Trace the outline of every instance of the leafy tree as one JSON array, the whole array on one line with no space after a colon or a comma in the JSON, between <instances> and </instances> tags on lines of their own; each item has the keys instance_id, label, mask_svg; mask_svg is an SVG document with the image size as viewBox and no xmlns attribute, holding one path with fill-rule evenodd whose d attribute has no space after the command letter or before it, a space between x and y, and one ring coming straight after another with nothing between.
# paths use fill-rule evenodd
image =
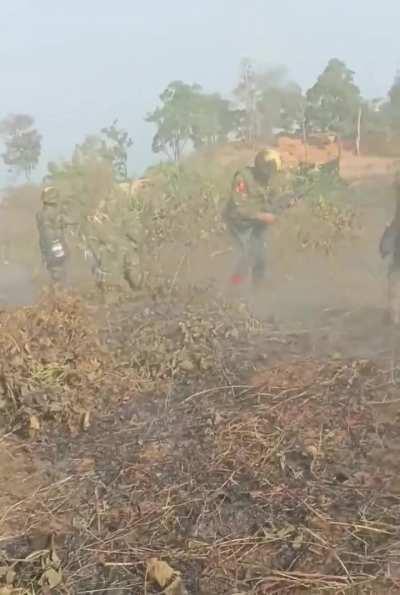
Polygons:
<instances>
[{"instance_id":1,"label":"leafy tree","mask_svg":"<svg viewBox=\"0 0 400 595\"><path fill-rule=\"evenodd\" d=\"M389 101L386 109L391 126L396 132L400 132L400 71L398 71L395 76L394 81L389 91Z\"/></svg>"},{"instance_id":2,"label":"leafy tree","mask_svg":"<svg viewBox=\"0 0 400 595\"><path fill-rule=\"evenodd\" d=\"M218 144L226 141L231 133L237 128L239 121L239 114L238 110L232 110L229 100L223 99L218 93L210 94L198 93L194 106L193 119L191 126L191 139L195 148L199 148L203 146L209 146Z\"/></svg>"},{"instance_id":3,"label":"leafy tree","mask_svg":"<svg viewBox=\"0 0 400 595\"><path fill-rule=\"evenodd\" d=\"M3 140L5 147L5 151L2 155L3 163L18 174L24 173L27 179L29 179L33 170L38 164L41 152L41 145L42 137L34 127L34 118L26 114L15 114L9 116L0 122L0 135Z\"/></svg>"},{"instance_id":4,"label":"leafy tree","mask_svg":"<svg viewBox=\"0 0 400 595\"><path fill-rule=\"evenodd\" d=\"M234 90L234 94L238 102L241 113L241 120L239 130L240 135L248 142L254 141L259 135L258 117L257 108L258 98L257 79L255 66L252 60L248 58L244 58L241 62L240 67L240 72L238 85Z\"/></svg>"},{"instance_id":5,"label":"leafy tree","mask_svg":"<svg viewBox=\"0 0 400 595\"><path fill-rule=\"evenodd\" d=\"M274 130L278 128L289 132L300 127L304 119L304 99L299 86L290 80L286 69L280 66L258 70L250 59L244 59L241 64L241 72L239 82L234 92L242 112L240 133L242 137L248 141L253 141L257 139L270 140Z\"/></svg>"},{"instance_id":6,"label":"leafy tree","mask_svg":"<svg viewBox=\"0 0 400 595\"><path fill-rule=\"evenodd\" d=\"M278 128L288 132L293 132L301 127L304 119L305 101L300 86L288 78L288 74L286 69L282 67L277 67L265 70L260 73L257 78L257 85L259 89L259 95L257 103L257 108L260 115L260 130L262 138L268 139L272 134L274 130Z\"/></svg>"},{"instance_id":7,"label":"leafy tree","mask_svg":"<svg viewBox=\"0 0 400 595\"><path fill-rule=\"evenodd\" d=\"M229 102L223 99L217 94L205 94L199 85L195 84L191 85L178 81L171 82L160 96L161 105L146 117L146 121L155 124L157 129L153 139L152 148L155 153L163 152L166 156L174 161L179 161L185 149L190 142L196 147L212 144L225 140L234 127L236 115L234 110L231 111Z\"/></svg>"},{"instance_id":8,"label":"leafy tree","mask_svg":"<svg viewBox=\"0 0 400 595\"><path fill-rule=\"evenodd\" d=\"M112 162L115 178L119 181L123 181L127 179L128 175L127 169L128 151L133 145L133 141L126 130L118 127L118 120L116 119L109 127L105 127L101 131L105 139L106 150L108 157Z\"/></svg>"},{"instance_id":9,"label":"leafy tree","mask_svg":"<svg viewBox=\"0 0 400 595\"><path fill-rule=\"evenodd\" d=\"M390 123L389 120L389 103L385 100L380 98L376 98L371 100L366 100L362 102L362 128L364 133L370 133L374 134L381 133L385 133L388 129Z\"/></svg>"},{"instance_id":10,"label":"leafy tree","mask_svg":"<svg viewBox=\"0 0 400 595\"><path fill-rule=\"evenodd\" d=\"M90 134L85 137L81 144L76 145L73 153L72 160L75 164L84 163L88 161L96 161L100 162L104 160L110 160L105 142L99 134Z\"/></svg>"},{"instance_id":11,"label":"leafy tree","mask_svg":"<svg viewBox=\"0 0 400 595\"><path fill-rule=\"evenodd\" d=\"M133 145L133 141L126 130L117 127L118 120L115 120L111 126L103 128L100 134L88 135L81 144L76 146L74 151L73 160L77 162L92 161L105 161L111 163L115 181L121 182L127 179L127 170L128 150Z\"/></svg>"},{"instance_id":12,"label":"leafy tree","mask_svg":"<svg viewBox=\"0 0 400 595\"><path fill-rule=\"evenodd\" d=\"M181 81L175 81L170 83L160 96L161 106L157 108L145 118L147 122L155 124L157 128L156 134L153 136L152 148L155 153L163 152L168 158L178 161L191 137L194 118L195 107L200 90L200 86L195 84L191 85L186 84Z\"/></svg>"},{"instance_id":13,"label":"leafy tree","mask_svg":"<svg viewBox=\"0 0 400 595\"><path fill-rule=\"evenodd\" d=\"M308 129L321 132L332 131L343 136L352 136L354 132L361 101L360 91L354 82L354 72L349 69L344 62L335 58L330 60L327 66L314 85L306 94L307 102L307 109L306 114Z\"/></svg>"}]
</instances>

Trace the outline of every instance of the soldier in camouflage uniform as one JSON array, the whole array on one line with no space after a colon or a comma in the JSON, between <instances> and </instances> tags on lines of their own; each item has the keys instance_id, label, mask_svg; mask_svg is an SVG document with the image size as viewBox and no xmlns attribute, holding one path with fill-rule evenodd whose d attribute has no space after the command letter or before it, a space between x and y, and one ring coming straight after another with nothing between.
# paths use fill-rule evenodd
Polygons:
<instances>
[{"instance_id":1,"label":"soldier in camouflage uniform","mask_svg":"<svg viewBox=\"0 0 400 595\"><path fill-rule=\"evenodd\" d=\"M118 231L116 228L116 223L110 215L110 205L101 204L93 215L87 216L82 228L84 232L84 244L85 258L89 262L96 286L104 297L107 288L118 283L119 259L120 254L118 242Z\"/></svg>"},{"instance_id":2,"label":"soldier in camouflage uniform","mask_svg":"<svg viewBox=\"0 0 400 595\"><path fill-rule=\"evenodd\" d=\"M385 229L380 241L379 248L380 254L383 259L388 259L388 309L385 318L388 322L392 322L396 325L400 325L400 175L397 174L394 185L396 194L396 202L395 213L392 222Z\"/></svg>"},{"instance_id":3,"label":"soldier in camouflage uniform","mask_svg":"<svg viewBox=\"0 0 400 595\"><path fill-rule=\"evenodd\" d=\"M140 254L141 240L141 226L140 215L134 210L128 208L126 196L118 192L109 197L106 203L100 205L95 215L89 217L86 223L85 238L86 255L91 265L91 269L97 286L104 296L106 288L117 285L124 279L132 290L138 290L142 284L142 274Z\"/></svg>"},{"instance_id":4,"label":"soldier in camouflage uniform","mask_svg":"<svg viewBox=\"0 0 400 595\"><path fill-rule=\"evenodd\" d=\"M277 213L286 208L293 202L294 198L292 194L285 194L285 179L281 172L281 161L278 153L272 150L265 149L256 155L254 166L248 166L237 172L234 176L229 200L225 212L225 218L236 248L236 266L230 281L235 285L243 283L250 273L253 283L257 286L264 280L266 267L265 252L265 241L266 231L269 225L274 223Z\"/></svg>"},{"instance_id":5,"label":"soldier in camouflage uniform","mask_svg":"<svg viewBox=\"0 0 400 595\"><path fill-rule=\"evenodd\" d=\"M66 278L66 270L68 258L68 250L65 237L66 222L61 211L60 198L58 190L53 186L49 186L43 189L41 197L42 203L42 207L36 216L37 225L39 236L39 242L42 259L50 275L52 281L57 282L65 282Z\"/></svg>"}]
</instances>

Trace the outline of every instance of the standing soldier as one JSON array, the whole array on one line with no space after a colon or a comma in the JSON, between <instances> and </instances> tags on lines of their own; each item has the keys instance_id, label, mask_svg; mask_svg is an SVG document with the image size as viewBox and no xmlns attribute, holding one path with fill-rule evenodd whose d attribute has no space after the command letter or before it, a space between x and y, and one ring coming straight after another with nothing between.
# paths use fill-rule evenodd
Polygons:
<instances>
[{"instance_id":1,"label":"standing soldier","mask_svg":"<svg viewBox=\"0 0 400 595\"><path fill-rule=\"evenodd\" d=\"M68 252L65 237L65 223L61 212L60 203L60 196L58 190L53 186L49 186L44 188L41 195L42 207L36 216L37 225L39 236L39 242L42 258L45 265L53 282L65 282L66 278L66 268L68 257Z\"/></svg>"},{"instance_id":2,"label":"standing soldier","mask_svg":"<svg viewBox=\"0 0 400 595\"><path fill-rule=\"evenodd\" d=\"M389 258L388 273L388 306L387 317L390 322L396 325L400 325L400 175L397 175L395 182L396 202L395 213L392 222L386 228L381 238L379 246L380 255L384 259Z\"/></svg>"},{"instance_id":3,"label":"standing soldier","mask_svg":"<svg viewBox=\"0 0 400 595\"><path fill-rule=\"evenodd\" d=\"M230 197L225 212L226 222L236 248L236 264L231 280L232 284L237 285L243 283L250 274L255 286L259 286L264 279L266 266L265 257L265 237L268 226L274 223L276 217L275 213L288 206L294 197L284 200L283 176L279 175L281 168L281 162L279 154L275 150L266 149L259 152L256 156L254 166L245 167L234 175Z\"/></svg>"},{"instance_id":4,"label":"standing soldier","mask_svg":"<svg viewBox=\"0 0 400 595\"><path fill-rule=\"evenodd\" d=\"M95 283L101 294L104 300L107 292L112 286L116 284L119 265L119 257L118 234L109 212L110 205L101 203L95 214L87 218L85 226L85 248L86 256L90 261L91 267L91 271L94 277Z\"/></svg>"}]
</instances>

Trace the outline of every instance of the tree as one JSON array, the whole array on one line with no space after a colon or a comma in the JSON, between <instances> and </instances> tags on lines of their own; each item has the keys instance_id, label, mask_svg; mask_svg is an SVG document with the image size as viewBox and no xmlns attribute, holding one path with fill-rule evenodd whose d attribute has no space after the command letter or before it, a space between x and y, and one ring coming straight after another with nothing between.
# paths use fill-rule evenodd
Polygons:
<instances>
[{"instance_id":1,"label":"tree","mask_svg":"<svg viewBox=\"0 0 400 595\"><path fill-rule=\"evenodd\" d=\"M301 127L304 117L304 100L300 87L288 77L287 69L281 66L264 68L257 70L251 59L244 59L241 64L241 72L239 82L234 92L242 111L241 130L241 137L250 142L257 140L270 140L275 129L282 129L289 132Z\"/></svg>"},{"instance_id":2,"label":"tree","mask_svg":"<svg viewBox=\"0 0 400 595\"><path fill-rule=\"evenodd\" d=\"M240 68L240 72L238 86L234 89L234 93L239 103L240 109L242 110L241 129L242 137L248 142L253 142L259 135L259 131L257 113L257 98L258 94L256 82L256 77L255 66L253 62L250 58L245 58L241 61Z\"/></svg>"},{"instance_id":3,"label":"tree","mask_svg":"<svg viewBox=\"0 0 400 595\"><path fill-rule=\"evenodd\" d=\"M258 74L257 79L257 85L259 92L257 103L257 109L259 114L260 128L260 132L263 139L269 139L272 135L275 129L279 129L289 132L293 132L301 127L304 119L305 101L300 86L289 79L287 70L283 67L267 68Z\"/></svg>"},{"instance_id":4,"label":"tree","mask_svg":"<svg viewBox=\"0 0 400 595\"><path fill-rule=\"evenodd\" d=\"M344 62L335 58L330 60L327 66L314 85L306 94L307 101L306 116L308 128L315 132L323 132L332 131L341 136L351 137L354 133L361 101L360 91L354 82L354 72L349 69Z\"/></svg>"},{"instance_id":5,"label":"tree","mask_svg":"<svg viewBox=\"0 0 400 595\"><path fill-rule=\"evenodd\" d=\"M234 129L237 118L235 110L230 110L230 103L222 98L217 94L205 94L199 85L195 84L191 85L178 81L171 82L160 96L161 106L158 107L146 117L146 121L156 125L157 130L153 138L152 148L155 153L163 152L166 156L174 161L178 161L190 142L195 148L205 145L211 145L226 140L230 132Z\"/></svg>"},{"instance_id":6,"label":"tree","mask_svg":"<svg viewBox=\"0 0 400 595\"><path fill-rule=\"evenodd\" d=\"M97 161L110 160L109 156L108 156L105 143L100 134L89 134L84 139L81 144L76 144L71 161L77 164L89 161Z\"/></svg>"},{"instance_id":7,"label":"tree","mask_svg":"<svg viewBox=\"0 0 400 595\"><path fill-rule=\"evenodd\" d=\"M91 135L86 136L83 142L75 147L73 158L76 162L81 162L89 160L96 161L105 161L110 163L112 167L114 178L118 183L127 180L127 172L128 150L133 145L133 141L126 130L117 127L118 120L114 120L111 126L103 128L99 134Z\"/></svg>"},{"instance_id":8,"label":"tree","mask_svg":"<svg viewBox=\"0 0 400 595\"><path fill-rule=\"evenodd\" d=\"M0 122L0 134L5 146L5 151L2 155L3 163L18 174L24 173L27 179L29 179L33 170L38 164L40 158L42 137L34 127L34 118L26 114L15 114L9 116Z\"/></svg>"},{"instance_id":9,"label":"tree","mask_svg":"<svg viewBox=\"0 0 400 595\"><path fill-rule=\"evenodd\" d=\"M105 139L105 145L108 156L112 163L115 178L119 181L123 181L127 179L128 175L127 169L128 155L128 149L133 146L133 141L126 130L118 127L118 120L116 119L109 127L105 127L101 131Z\"/></svg>"},{"instance_id":10,"label":"tree","mask_svg":"<svg viewBox=\"0 0 400 595\"><path fill-rule=\"evenodd\" d=\"M389 91L389 101L387 107L387 111L389 119L391 126L396 132L400 132L400 71L398 71L395 76L394 81Z\"/></svg>"},{"instance_id":11,"label":"tree","mask_svg":"<svg viewBox=\"0 0 400 595\"><path fill-rule=\"evenodd\" d=\"M178 161L191 137L194 118L195 105L197 101L197 96L201 89L199 85L190 85L186 84L181 81L175 81L170 83L160 96L161 106L156 108L152 113L148 114L145 120L156 125L157 131L153 138L152 146L153 152L158 153L162 152L169 158Z\"/></svg>"},{"instance_id":12,"label":"tree","mask_svg":"<svg viewBox=\"0 0 400 595\"><path fill-rule=\"evenodd\" d=\"M194 106L193 117L191 125L191 139L195 148L199 148L203 146L212 146L226 141L231 133L236 130L239 122L239 114L238 110L231 109L230 101L222 98L218 93L210 94L198 93Z\"/></svg>"}]
</instances>

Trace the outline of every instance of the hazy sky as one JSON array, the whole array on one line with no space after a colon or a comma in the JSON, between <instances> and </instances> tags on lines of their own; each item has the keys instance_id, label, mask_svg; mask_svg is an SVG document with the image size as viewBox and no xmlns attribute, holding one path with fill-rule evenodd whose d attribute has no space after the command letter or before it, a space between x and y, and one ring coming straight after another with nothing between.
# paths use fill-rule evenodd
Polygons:
<instances>
[{"instance_id":1,"label":"hazy sky","mask_svg":"<svg viewBox=\"0 0 400 595\"><path fill-rule=\"evenodd\" d=\"M248 56L260 62L288 65L291 76L307 89L332 56L342 59L356 72L357 82L366 96L384 96L400 63L400 0L277 0L144 0L1 0L0 41L1 81L0 116L13 112L25 112L33 114L44 137L43 167L49 159L69 158L73 148L86 134L95 132L118 116L121 124L129 130L135 141L130 158L130 169L138 174L153 158L151 152L152 127L143 121L144 114L155 106L159 94L172 79L200 83L206 89L228 93L234 85L241 57Z\"/></svg>"}]
</instances>

